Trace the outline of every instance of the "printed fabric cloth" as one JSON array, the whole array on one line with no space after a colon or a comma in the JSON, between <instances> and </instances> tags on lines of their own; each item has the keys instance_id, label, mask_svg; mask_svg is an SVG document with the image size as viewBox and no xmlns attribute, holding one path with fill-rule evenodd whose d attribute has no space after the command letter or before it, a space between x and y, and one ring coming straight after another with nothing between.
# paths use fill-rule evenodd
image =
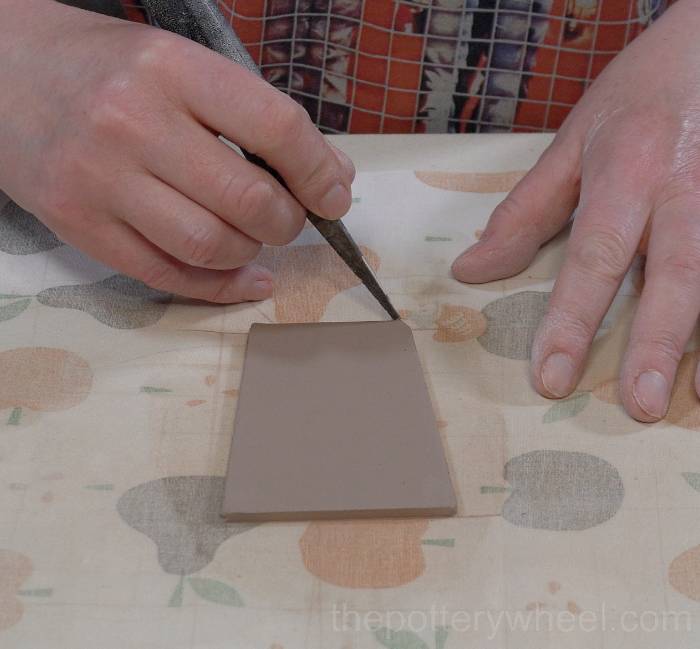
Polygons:
<instances>
[{"instance_id":1,"label":"printed fabric cloth","mask_svg":"<svg viewBox=\"0 0 700 649\"><path fill-rule=\"evenodd\" d=\"M265 78L303 105L320 128L328 133L431 133L537 131L557 129L588 86L620 50L663 13L669 0L293 0L219 0L219 5L262 68ZM132 19L144 19L137 6L131 3L126 6Z\"/></svg>"},{"instance_id":2,"label":"printed fabric cloth","mask_svg":"<svg viewBox=\"0 0 700 649\"><path fill-rule=\"evenodd\" d=\"M683 358L667 419L650 426L627 417L617 397L617 373L643 282L642 265L635 263L602 325L580 385L569 399L553 402L536 395L527 379L530 347L563 258L566 234L549 243L528 270L507 280L469 287L449 277L449 262L478 236L492 210L545 149L551 135L478 135L333 138L358 164L355 199L346 223L405 322L412 328L457 496L459 513L453 518L226 524L218 517L249 328L253 322L368 321L387 316L311 226L290 247L264 248L258 261L275 272L275 297L257 304L207 305L159 293L93 262L60 241L28 213L0 199L0 648L5 649L438 649L689 649L700 644L700 404L692 386L700 348L696 335Z\"/></svg>"}]
</instances>

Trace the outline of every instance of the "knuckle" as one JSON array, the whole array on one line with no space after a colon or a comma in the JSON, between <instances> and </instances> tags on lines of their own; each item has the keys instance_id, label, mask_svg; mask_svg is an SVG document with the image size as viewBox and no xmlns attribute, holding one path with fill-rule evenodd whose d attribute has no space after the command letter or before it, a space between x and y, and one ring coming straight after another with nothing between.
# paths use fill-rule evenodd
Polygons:
<instances>
[{"instance_id":1,"label":"knuckle","mask_svg":"<svg viewBox=\"0 0 700 649\"><path fill-rule=\"evenodd\" d=\"M308 120L308 115L304 109L293 100L283 95L276 96L266 102L260 113L263 119L262 136L270 145L279 147L296 142L300 139Z\"/></svg>"},{"instance_id":2,"label":"knuckle","mask_svg":"<svg viewBox=\"0 0 700 649\"><path fill-rule=\"evenodd\" d=\"M558 307L550 306L544 319L543 325L543 331L547 338L565 338L568 345L573 344L576 346L585 346L594 336L597 328L595 323L588 319L584 313Z\"/></svg>"},{"instance_id":3,"label":"knuckle","mask_svg":"<svg viewBox=\"0 0 700 649\"><path fill-rule=\"evenodd\" d=\"M319 159L312 164L311 168L304 173L299 179L294 182L295 187L304 188L304 192L320 198L336 184L340 181L339 169L337 160L331 152L327 151L325 154L321 155Z\"/></svg>"},{"instance_id":4,"label":"knuckle","mask_svg":"<svg viewBox=\"0 0 700 649\"><path fill-rule=\"evenodd\" d=\"M167 31L159 30L146 30L135 52L131 67L135 74L144 76L159 75L167 68L168 64L178 56L183 44L179 40L172 37Z\"/></svg>"},{"instance_id":5,"label":"knuckle","mask_svg":"<svg viewBox=\"0 0 700 649\"><path fill-rule=\"evenodd\" d=\"M230 173L226 175L222 174L218 174L216 169L212 169L212 175L221 179L221 188L219 192L219 204L221 212L225 214L231 205L236 205L238 202L238 198L236 180L236 176ZM202 176L202 181L206 182L208 174Z\"/></svg>"},{"instance_id":6,"label":"knuckle","mask_svg":"<svg viewBox=\"0 0 700 649\"><path fill-rule=\"evenodd\" d=\"M661 331L657 332L650 338L649 343L650 347L660 354L669 358L675 362L679 362L683 354L684 348L684 344L677 333L670 331Z\"/></svg>"},{"instance_id":7,"label":"knuckle","mask_svg":"<svg viewBox=\"0 0 700 649\"><path fill-rule=\"evenodd\" d=\"M679 362L684 352L685 345L678 334L671 330L661 329L663 330L654 331L651 335L638 339L631 344L631 355L639 355L642 350L656 358L662 358L670 360L675 364Z\"/></svg>"},{"instance_id":8,"label":"knuckle","mask_svg":"<svg viewBox=\"0 0 700 649\"><path fill-rule=\"evenodd\" d=\"M663 273L669 276L675 283L690 287L695 287L700 277L700 247L682 246L672 254L664 258L660 263Z\"/></svg>"},{"instance_id":9,"label":"knuckle","mask_svg":"<svg viewBox=\"0 0 700 649\"><path fill-rule=\"evenodd\" d=\"M204 268L211 268L215 265L219 257L219 243L211 229L197 226L194 226L186 235L183 243L184 257L183 261L193 266Z\"/></svg>"},{"instance_id":10,"label":"knuckle","mask_svg":"<svg viewBox=\"0 0 700 649\"><path fill-rule=\"evenodd\" d=\"M135 135L143 135L142 122L150 122L154 119L148 116L154 111L149 107L152 102L147 101L147 94L152 92L155 87L162 88L168 75L168 67L177 54L173 49L179 45L169 34L148 33L148 39L142 41L134 49L134 53L117 72L108 75L83 95L80 107L86 119L86 127L102 135L123 138L136 130Z\"/></svg>"},{"instance_id":11,"label":"knuckle","mask_svg":"<svg viewBox=\"0 0 700 649\"><path fill-rule=\"evenodd\" d=\"M666 184L660 189L654 209L655 213L696 213L700 207L700 151L697 155L697 164L687 162L679 163L679 167L673 177L669 178Z\"/></svg>"},{"instance_id":12,"label":"knuckle","mask_svg":"<svg viewBox=\"0 0 700 649\"><path fill-rule=\"evenodd\" d=\"M274 191L270 184L262 180L255 180L244 188L238 196L237 203L237 222L245 228L250 226L270 214L274 197ZM228 188L227 192L232 190Z\"/></svg>"},{"instance_id":13,"label":"knuckle","mask_svg":"<svg viewBox=\"0 0 700 649\"><path fill-rule=\"evenodd\" d=\"M578 268L587 274L607 282L617 281L626 273L631 257L629 249L622 236L614 230L599 230L582 234L571 250L572 259Z\"/></svg>"},{"instance_id":14,"label":"knuckle","mask_svg":"<svg viewBox=\"0 0 700 649\"><path fill-rule=\"evenodd\" d=\"M142 101L141 92L137 87L138 83L126 75L118 75L105 81L91 92L90 96L85 98L85 104L83 110L86 118L85 127L94 137L102 139L121 140L133 134L137 136L143 133L140 127L142 119L142 111L138 108Z\"/></svg>"}]
</instances>

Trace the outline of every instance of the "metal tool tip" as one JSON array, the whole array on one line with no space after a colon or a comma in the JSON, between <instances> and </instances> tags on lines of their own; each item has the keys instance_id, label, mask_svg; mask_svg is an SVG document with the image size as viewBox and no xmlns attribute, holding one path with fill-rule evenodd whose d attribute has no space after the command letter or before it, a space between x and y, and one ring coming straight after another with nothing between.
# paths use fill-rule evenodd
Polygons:
<instances>
[{"instance_id":1,"label":"metal tool tip","mask_svg":"<svg viewBox=\"0 0 700 649\"><path fill-rule=\"evenodd\" d=\"M381 305L390 317L392 321L401 320L401 317L399 313L395 308L387 295L382 290L381 297L375 294L375 298L376 296Z\"/></svg>"}]
</instances>

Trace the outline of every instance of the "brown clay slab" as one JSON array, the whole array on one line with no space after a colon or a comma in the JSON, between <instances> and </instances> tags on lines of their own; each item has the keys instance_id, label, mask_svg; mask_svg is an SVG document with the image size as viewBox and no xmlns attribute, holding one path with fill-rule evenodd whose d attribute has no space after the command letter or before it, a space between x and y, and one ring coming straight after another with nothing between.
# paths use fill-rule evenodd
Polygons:
<instances>
[{"instance_id":1,"label":"brown clay slab","mask_svg":"<svg viewBox=\"0 0 700 649\"><path fill-rule=\"evenodd\" d=\"M456 512L456 500L434 415L411 330L401 321L273 325L255 324L250 331L227 474L222 514L229 521L452 515Z\"/></svg>"}]
</instances>

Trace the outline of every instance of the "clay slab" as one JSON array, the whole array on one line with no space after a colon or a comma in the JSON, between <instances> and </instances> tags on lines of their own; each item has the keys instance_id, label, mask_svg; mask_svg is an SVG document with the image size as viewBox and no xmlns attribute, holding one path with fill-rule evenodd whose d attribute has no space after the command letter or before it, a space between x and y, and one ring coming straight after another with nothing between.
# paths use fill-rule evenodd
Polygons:
<instances>
[{"instance_id":1,"label":"clay slab","mask_svg":"<svg viewBox=\"0 0 700 649\"><path fill-rule=\"evenodd\" d=\"M456 510L456 499L411 329L401 321L275 325L255 324L250 331L225 487L222 514L229 521L452 515Z\"/></svg>"}]
</instances>

